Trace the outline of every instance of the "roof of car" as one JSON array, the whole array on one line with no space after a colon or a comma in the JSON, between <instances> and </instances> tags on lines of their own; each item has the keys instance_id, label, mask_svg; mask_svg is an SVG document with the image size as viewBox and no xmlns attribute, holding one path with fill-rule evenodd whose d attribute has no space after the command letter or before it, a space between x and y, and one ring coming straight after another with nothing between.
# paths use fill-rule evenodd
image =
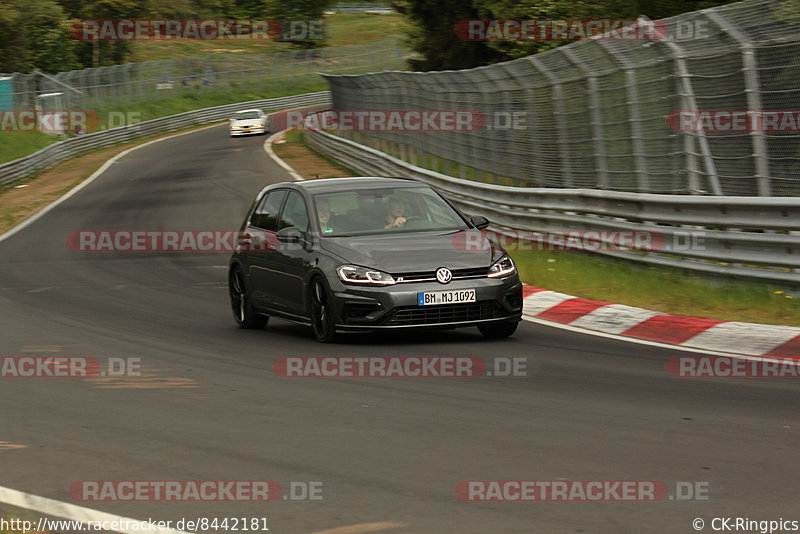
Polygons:
<instances>
[{"instance_id":1,"label":"roof of car","mask_svg":"<svg viewBox=\"0 0 800 534\"><path fill-rule=\"evenodd\" d=\"M416 180L405 178L373 177L341 177L339 178L326 178L294 182L293 185L303 188L310 192L317 193L331 192L345 190L350 188L365 189L388 187L428 187L424 183Z\"/></svg>"},{"instance_id":2,"label":"roof of car","mask_svg":"<svg viewBox=\"0 0 800 534\"><path fill-rule=\"evenodd\" d=\"M238 113L253 112L260 112L263 110L257 109L243 109L245 110L240 110L236 111L237 115Z\"/></svg>"}]
</instances>

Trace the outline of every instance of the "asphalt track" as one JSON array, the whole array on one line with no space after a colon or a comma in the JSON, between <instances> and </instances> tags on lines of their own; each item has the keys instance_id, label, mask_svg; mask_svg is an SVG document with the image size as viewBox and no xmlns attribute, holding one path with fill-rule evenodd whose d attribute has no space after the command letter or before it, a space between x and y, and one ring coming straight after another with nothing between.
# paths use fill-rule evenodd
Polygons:
<instances>
[{"instance_id":1,"label":"asphalt track","mask_svg":"<svg viewBox=\"0 0 800 534\"><path fill-rule=\"evenodd\" d=\"M485 342L475 329L430 334L356 335L332 346L315 343L306 328L275 320L263 331L241 331L231 319L225 281L227 253L90 253L68 250L64 238L74 230L235 230L255 193L265 184L286 180L286 173L261 150L264 137L229 139L222 125L155 143L122 157L97 180L0 245L0 355L76 355L141 359L142 378L51 379L0 378L0 441L21 447L0 447L0 485L137 519L177 520L183 517L267 517L271 533L307 533L370 522L387 524L351 528L340 532L457 533L694 532L690 521L724 516L798 520L800 400L796 379L677 379L665 372L665 361L681 352L568 332L525 322L511 340ZM272 372L277 357L318 355L527 357L529 377L458 379L284 379ZM74 502L68 493L71 482L82 480L235 480L322 481L322 501L254 503ZM466 503L455 498L457 482L471 480L643 480L707 482L710 500L615 503Z\"/></svg>"}]
</instances>

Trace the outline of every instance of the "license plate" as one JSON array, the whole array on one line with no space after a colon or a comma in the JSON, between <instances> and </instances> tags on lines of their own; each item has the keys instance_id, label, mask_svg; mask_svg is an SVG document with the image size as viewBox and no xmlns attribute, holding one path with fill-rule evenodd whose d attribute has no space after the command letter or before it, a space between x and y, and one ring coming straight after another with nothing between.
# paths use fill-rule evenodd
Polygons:
<instances>
[{"instance_id":1,"label":"license plate","mask_svg":"<svg viewBox=\"0 0 800 534\"><path fill-rule=\"evenodd\" d=\"M243 130L244 133L250 133L250 130L248 129Z\"/></svg>"},{"instance_id":2,"label":"license plate","mask_svg":"<svg viewBox=\"0 0 800 534\"><path fill-rule=\"evenodd\" d=\"M476 289L467 289L461 290L442 291L418 293L418 302L419 306L432 305L467 303L476 302Z\"/></svg>"}]
</instances>

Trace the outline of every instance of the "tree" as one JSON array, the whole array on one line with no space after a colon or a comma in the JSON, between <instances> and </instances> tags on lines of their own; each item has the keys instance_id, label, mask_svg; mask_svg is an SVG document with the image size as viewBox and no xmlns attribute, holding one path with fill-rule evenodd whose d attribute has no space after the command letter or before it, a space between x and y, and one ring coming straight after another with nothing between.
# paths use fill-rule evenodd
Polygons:
<instances>
[{"instance_id":1,"label":"tree","mask_svg":"<svg viewBox=\"0 0 800 534\"><path fill-rule=\"evenodd\" d=\"M326 45L325 35L318 35L319 32L313 30L316 26L310 26L310 33L303 35L303 24L294 24L298 31L295 37L286 31L291 29L291 21L299 21L303 23L318 23L322 21L326 10L333 6L334 0L262 0L263 6L258 15L271 19L275 19L281 22L284 35L278 40L290 42L294 47L303 49L320 48Z\"/></svg>"},{"instance_id":2,"label":"tree","mask_svg":"<svg viewBox=\"0 0 800 534\"><path fill-rule=\"evenodd\" d=\"M464 41L455 36L455 27L460 20L479 19L546 19L553 20L576 19L635 19L642 14L652 19L660 19L686 12L729 3L734 0L441 0L395 0L391 2L399 12L403 13L411 24L410 41L414 51L424 57L410 62L413 70L437 70L466 68L519 58L569 43L569 41Z\"/></svg>"},{"instance_id":3,"label":"tree","mask_svg":"<svg viewBox=\"0 0 800 534\"><path fill-rule=\"evenodd\" d=\"M76 58L76 42L72 40L69 34L69 23L61 7L53 0L26 0L24 9L7 0L0 0L0 72L30 72L37 68L51 73L78 68L79 64Z\"/></svg>"},{"instance_id":4,"label":"tree","mask_svg":"<svg viewBox=\"0 0 800 534\"><path fill-rule=\"evenodd\" d=\"M498 61L502 58L501 54L493 50L483 42L461 40L456 36L455 27L460 20L481 18L479 12L470 0L397 0L392 5L410 21L409 40L412 49L422 56L409 61L414 70L421 71L468 68Z\"/></svg>"}]
</instances>

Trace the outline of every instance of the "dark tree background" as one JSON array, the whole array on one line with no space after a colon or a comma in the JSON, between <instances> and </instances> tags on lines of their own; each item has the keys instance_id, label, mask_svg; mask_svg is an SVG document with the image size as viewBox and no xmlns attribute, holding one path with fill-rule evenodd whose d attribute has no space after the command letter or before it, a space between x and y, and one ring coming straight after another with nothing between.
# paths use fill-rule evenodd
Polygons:
<instances>
[{"instance_id":1,"label":"dark tree background","mask_svg":"<svg viewBox=\"0 0 800 534\"><path fill-rule=\"evenodd\" d=\"M540 52L569 42L530 41L526 42L504 41L471 42L459 39L455 34L454 29L457 22L465 19L634 19L643 14L654 20L728 3L733 0L715 1L711 0L516 0L393 0L392 5L405 15L411 25L410 42L412 49L423 57L410 61L412 69L421 71L468 68L513 59Z\"/></svg>"}]
</instances>

